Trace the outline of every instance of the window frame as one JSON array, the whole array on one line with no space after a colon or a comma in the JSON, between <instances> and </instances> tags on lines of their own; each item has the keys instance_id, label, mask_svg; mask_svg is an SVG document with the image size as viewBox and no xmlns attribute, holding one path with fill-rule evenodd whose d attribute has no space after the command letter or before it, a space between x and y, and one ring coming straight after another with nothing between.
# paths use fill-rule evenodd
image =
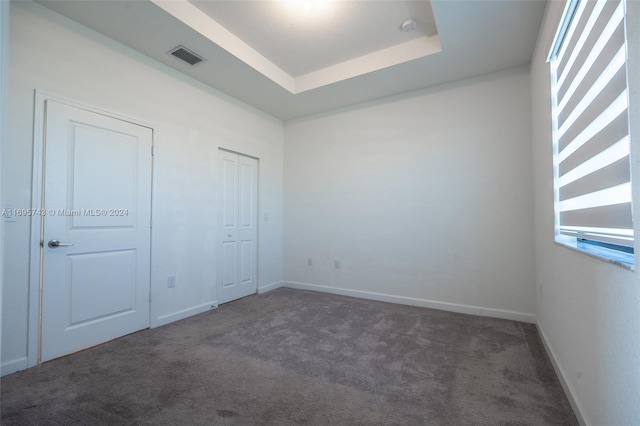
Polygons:
<instances>
[{"instance_id":1,"label":"window frame","mask_svg":"<svg viewBox=\"0 0 640 426\"><path fill-rule=\"evenodd\" d=\"M558 144L559 140L558 133L558 100L559 87L557 83L558 79L552 62L563 59L558 58L567 39L567 35L572 26L579 5L587 0L567 0L549 53L547 61L550 65L550 84L552 123L554 207L554 239L557 244L605 261L633 270L635 269L635 236L634 234L631 247L608 243L592 239L561 234L560 211L559 158ZM627 103L626 113L628 118L629 128L631 119L630 108L628 57L629 53L627 23L627 0L620 0L624 13L623 19L624 33L624 46L626 53L625 67L626 77ZM629 181L633 187L632 152L629 152L630 174ZM634 211L632 194L631 220L633 221ZM630 128L628 136L631 144L631 133Z\"/></svg>"}]
</instances>

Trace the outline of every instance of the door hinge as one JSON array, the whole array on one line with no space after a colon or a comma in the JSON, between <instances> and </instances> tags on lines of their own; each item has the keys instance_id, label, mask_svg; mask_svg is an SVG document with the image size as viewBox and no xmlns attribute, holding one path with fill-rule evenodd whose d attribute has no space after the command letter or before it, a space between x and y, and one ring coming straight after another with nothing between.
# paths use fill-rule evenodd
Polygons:
<instances>
[{"instance_id":1,"label":"door hinge","mask_svg":"<svg viewBox=\"0 0 640 426\"><path fill-rule=\"evenodd\" d=\"M152 144L151 149L151 155L154 156L154 147Z\"/></svg>"}]
</instances>

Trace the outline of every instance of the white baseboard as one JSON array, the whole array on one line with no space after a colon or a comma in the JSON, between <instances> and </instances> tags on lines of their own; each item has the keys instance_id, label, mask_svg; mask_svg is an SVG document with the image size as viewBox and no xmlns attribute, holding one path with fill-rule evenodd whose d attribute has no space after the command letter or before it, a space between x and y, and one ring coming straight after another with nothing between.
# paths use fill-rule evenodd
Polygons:
<instances>
[{"instance_id":1,"label":"white baseboard","mask_svg":"<svg viewBox=\"0 0 640 426\"><path fill-rule=\"evenodd\" d=\"M172 313L160 316L153 320L150 327L155 328L164 325L202 313L214 309L218 307L218 300L203 304Z\"/></svg>"},{"instance_id":2,"label":"white baseboard","mask_svg":"<svg viewBox=\"0 0 640 426\"><path fill-rule=\"evenodd\" d=\"M14 373L18 371L23 370L28 368L28 357L21 357L1 364L0 371L0 375L3 376Z\"/></svg>"},{"instance_id":3,"label":"white baseboard","mask_svg":"<svg viewBox=\"0 0 640 426\"><path fill-rule=\"evenodd\" d=\"M539 323L536 323L537 328L543 344L561 384L579 424L585 426L591 426L591 423L588 419L582 405L577 398L575 390L567 378L568 377L563 369L558 362L555 353Z\"/></svg>"},{"instance_id":4,"label":"white baseboard","mask_svg":"<svg viewBox=\"0 0 640 426\"><path fill-rule=\"evenodd\" d=\"M258 294L262 294L274 290L283 286L283 282L282 281L278 281L273 283L262 286L257 289Z\"/></svg>"},{"instance_id":5,"label":"white baseboard","mask_svg":"<svg viewBox=\"0 0 640 426\"><path fill-rule=\"evenodd\" d=\"M422 307L460 313L504 319L512 320L529 323L536 323L535 315L521 312L489 308L445 302L435 301L423 299L379 293L357 290L346 289L321 285L284 281L284 287L305 290L309 290L341 295L393 303Z\"/></svg>"}]
</instances>

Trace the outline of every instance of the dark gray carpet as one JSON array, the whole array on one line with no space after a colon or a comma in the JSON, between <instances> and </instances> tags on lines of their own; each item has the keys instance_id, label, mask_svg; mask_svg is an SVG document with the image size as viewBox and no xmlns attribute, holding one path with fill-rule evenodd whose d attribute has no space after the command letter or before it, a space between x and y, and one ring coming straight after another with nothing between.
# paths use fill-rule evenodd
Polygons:
<instances>
[{"instance_id":1,"label":"dark gray carpet","mask_svg":"<svg viewBox=\"0 0 640 426\"><path fill-rule=\"evenodd\" d=\"M147 330L2 378L1 420L3 425L102 425L401 425L576 425L576 420L545 353L534 325L289 289L279 289L264 295L253 296L221 306L216 310L152 330Z\"/></svg>"}]
</instances>

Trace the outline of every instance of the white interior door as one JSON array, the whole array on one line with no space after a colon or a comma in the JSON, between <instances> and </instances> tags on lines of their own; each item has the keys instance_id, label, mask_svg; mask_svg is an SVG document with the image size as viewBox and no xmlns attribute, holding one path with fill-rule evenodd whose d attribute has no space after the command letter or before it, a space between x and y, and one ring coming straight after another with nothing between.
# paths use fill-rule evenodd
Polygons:
<instances>
[{"instance_id":1,"label":"white interior door","mask_svg":"<svg viewBox=\"0 0 640 426\"><path fill-rule=\"evenodd\" d=\"M149 326L150 251L151 184L151 157L152 129L50 100L46 103L44 190L42 309L41 359L44 361L95 345Z\"/></svg>"},{"instance_id":2,"label":"white interior door","mask_svg":"<svg viewBox=\"0 0 640 426\"><path fill-rule=\"evenodd\" d=\"M219 248L218 302L222 304L257 292L257 174L258 160L221 150L221 175L220 198L221 214L220 226L221 244Z\"/></svg>"}]
</instances>

